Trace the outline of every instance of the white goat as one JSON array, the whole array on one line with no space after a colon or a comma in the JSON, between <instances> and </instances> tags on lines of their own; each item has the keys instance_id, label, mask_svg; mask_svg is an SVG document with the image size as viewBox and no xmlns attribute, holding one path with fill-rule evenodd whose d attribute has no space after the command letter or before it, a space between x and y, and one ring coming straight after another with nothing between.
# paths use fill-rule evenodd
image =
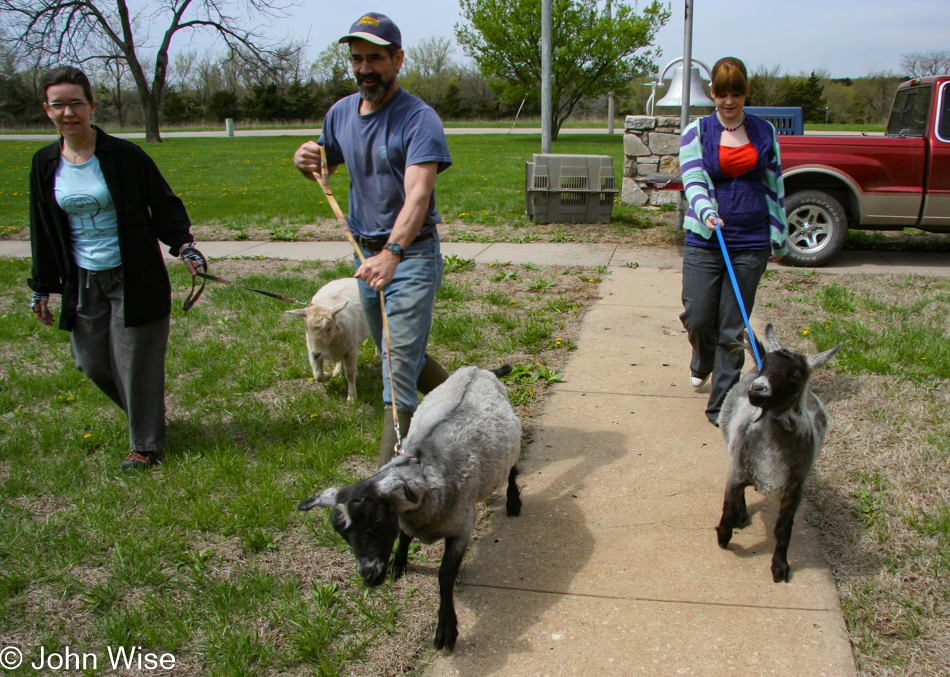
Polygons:
<instances>
[{"instance_id":1,"label":"white goat","mask_svg":"<svg viewBox=\"0 0 950 677\"><path fill-rule=\"evenodd\" d=\"M745 525L749 518L745 498L745 488L752 485L761 494L780 498L780 507L775 532L777 542L771 566L774 582L788 581L790 572L787 555L795 514L802 498L805 482L812 466L819 454L828 425L828 418L822 403L808 388L809 380L814 371L828 363L841 348L841 344L814 356L806 356L781 348L771 324L766 324L765 331L767 352L760 346L763 365L761 370L754 368L729 391L718 419L731 460L731 470L727 482L721 523L716 528L720 547L727 548L735 527Z\"/></svg>"},{"instance_id":2,"label":"white goat","mask_svg":"<svg viewBox=\"0 0 950 677\"><path fill-rule=\"evenodd\" d=\"M355 383L360 346L369 336L370 332L363 313L358 288L358 281L354 278L342 278L329 282L320 288L305 308L290 310L287 314L304 318L307 350L314 380L318 382L325 382L343 370L348 385L347 402L353 402L357 395ZM323 363L325 359L335 366L329 377L324 372Z\"/></svg>"}]
</instances>

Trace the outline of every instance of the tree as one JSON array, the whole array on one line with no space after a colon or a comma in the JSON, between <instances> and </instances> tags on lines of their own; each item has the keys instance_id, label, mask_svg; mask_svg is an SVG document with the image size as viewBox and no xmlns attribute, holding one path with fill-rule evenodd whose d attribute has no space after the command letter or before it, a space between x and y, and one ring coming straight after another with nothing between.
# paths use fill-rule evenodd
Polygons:
<instances>
[{"instance_id":1,"label":"tree","mask_svg":"<svg viewBox=\"0 0 950 677\"><path fill-rule=\"evenodd\" d=\"M779 105L781 85L783 78L781 65L775 65L770 68L760 65L754 70L749 79L749 92L747 106L775 106Z\"/></svg>"},{"instance_id":2,"label":"tree","mask_svg":"<svg viewBox=\"0 0 950 677\"><path fill-rule=\"evenodd\" d=\"M801 107L804 121L809 123L824 122L824 109L828 105L824 95L824 86L818 73L813 70L807 78L802 77L796 78L786 77L780 88L780 106Z\"/></svg>"},{"instance_id":3,"label":"tree","mask_svg":"<svg viewBox=\"0 0 950 677\"><path fill-rule=\"evenodd\" d=\"M297 0L156 0L146 5L147 9L131 8L128 0L0 0L0 22L7 27L9 37L18 41L27 53L43 55L49 63L82 63L92 60L121 58L127 65L135 84L145 116L146 141L161 142L159 131L159 114L165 93L171 42L178 33L188 31L211 32L220 37L231 50L263 62L278 49L268 42L261 30L273 19L286 16L286 10L297 4ZM160 25L166 26L158 44L149 43L149 34ZM144 59L153 50L155 59L147 70Z\"/></svg>"},{"instance_id":4,"label":"tree","mask_svg":"<svg viewBox=\"0 0 950 677\"><path fill-rule=\"evenodd\" d=\"M930 50L925 52L915 52L902 55L900 62L900 67L907 76L914 78L930 75L940 75L950 73L950 50Z\"/></svg>"},{"instance_id":5,"label":"tree","mask_svg":"<svg viewBox=\"0 0 950 677\"><path fill-rule=\"evenodd\" d=\"M418 45L408 48L406 55L406 62L400 79L405 89L423 100L434 109L439 109L448 87L458 69L449 57L454 50L449 39L442 37L430 37L421 41Z\"/></svg>"},{"instance_id":6,"label":"tree","mask_svg":"<svg viewBox=\"0 0 950 677\"><path fill-rule=\"evenodd\" d=\"M852 101L853 107L852 115L859 123L882 123L887 120L889 114L896 89L902 79L889 72L872 72L868 76L860 78L854 80Z\"/></svg>"},{"instance_id":7,"label":"tree","mask_svg":"<svg viewBox=\"0 0 950 677\"><path fill-rule=\"evenodd\" d=\"M349 44L333 42L322 52L311 66L311 73L315 73L317 81L321 83L327 100L327 107L338 100L356 92L357 88L351 72Z\"/></svg>"},{"instance_id":8,"label":"tree","mask_svg":"<svg viewBox=\"0 0 950 677\"><path fill-rule=\"evenodd\" d=\"M655 0L639 15L630 7L619 5L612 20L598 9L596 0L552 0L552 106L553 110L552 139L556 140L561 126L581 100L613 92L619 96L626 92L632 79L650 71L655 54L652 50L638 51L652 44L656 33L669 19L670 13L666 6ZM541 24L541 0L460 0L462 15L470 24L455 26L456 37L466 55L473 58L485 77L498 77L501 97L508 102L539 98L541 75L541 50L539 28Z\"/></svg>"}]
</instances>

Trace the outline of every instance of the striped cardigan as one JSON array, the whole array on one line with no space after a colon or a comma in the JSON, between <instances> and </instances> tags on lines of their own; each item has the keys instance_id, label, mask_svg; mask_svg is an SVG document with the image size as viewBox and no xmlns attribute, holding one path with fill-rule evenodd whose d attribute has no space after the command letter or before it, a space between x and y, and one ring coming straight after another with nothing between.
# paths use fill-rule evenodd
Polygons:
<instances>
[{"instance_id":1,"label":"striped cardigan","mask_svg":"<svg viewBox=\"0 0 950 677\"><path fill-rule=\"evenodd\" d=\"M715 187L704 165L703 153L704 137L707 147L717 148L722 127L714 114L689 124L681 135L679 161L688 207L684 222L685 228L706 239L710 239L714 234L704 223L709 216L718 216L718 206ZM785 200L778 139L773 126L766 120L746 114L746 127L750 140L761 153L763 147L769 156L765 172L766 201L769 214L770 238L774 257L787 254L787 229L785 217Z\"/></svg>"}]
</instances>

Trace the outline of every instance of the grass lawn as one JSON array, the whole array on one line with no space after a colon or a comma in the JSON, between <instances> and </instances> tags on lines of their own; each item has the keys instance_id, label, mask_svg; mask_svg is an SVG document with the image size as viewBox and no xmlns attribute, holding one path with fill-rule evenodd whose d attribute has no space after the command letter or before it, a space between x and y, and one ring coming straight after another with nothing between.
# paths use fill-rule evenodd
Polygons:
<instances>
[{"instance_id":1,"label":"grass lawn","mask_svg":"<svg viewBox=\"0 0 950 677\"><path fill-rule=\"evenodd\" d=\"M233 235L250 230L266 230L285 240L303 225L317 220L332 221L333 214L316 184L304 180L292 165L291 157L304 137L242 137L226 139L171 138L160 144L139 143L155 159L167 180L184 202L194 224L214 226ZM440 175L436 188L440 212L444 221L517 230L530 224L524 208L525 162L541 149L539 139L533 135L452 135L448 137L454 165ZM44 144L40 142L0 141L0 234L19 232L28 226L28 178L31 155ZM623 174L623 135L563 135L554 145L554 153L610 155L614 158L614 174L618 187ZM651 225L644 212L615 201L613 226L618 229ZM331 180L335 196L346 211L348 180L345 167Z\"/></svg>"},{"instance_id":2,"label":"grass lawn","mask_svg":"<svg viewBox=\"0 0 950 677\"><path fill-rule=\"evenodd\" d=\"M438 592L434 568L442 547L412 548L412 569L404 581L370 590L359 584L348 546L335 535L323 511L297 513L295 504L320 489L365 477L374 466L382 418L380 365L369 342L359 358L358 402L348 406L342 375L323 385L311 381L300 319L283 314L289 305L227 286L211 286L191 312L180 311L191 282L181 266L171 267L175 300L167 366L168 449L162 466L139 474L122 474L118 467L129 446L123 414L72 366L66 332L42 326L21 309L29 261L0 261L0 440L0 646L17 645L34 659L40 645L50 652L66 648L105 653L106 647L133 646L176 656L175 675L333 675L371 668L381 674L403 673L430 644ZM601 278L579 269L475 265L473 261L449 257L433 326L431 350L450 371L464 364L518 366L508 386L511 398L530 433L530 416L572 348L582 313ZM215 271L248 285L306 299L324 282L352 273L352 266L249 260L216 260Z\"/></svg>"},{"instance_id":3,"label":"grass lawn","mask_svg":"<svg viewBox=\"0 0 950 677\"><path fill-rule=\"evenodd\" d=\"M781 343L790 349L812 354L843 341L845 346L827 370L817 373L815 389L824 402L832 419L828 436L806 490L807 518L820 528L824 553L832 569L860 673L864 677L944 675L950 662L950 420L950 341L950 278L938 277L867 275L820 275L808 270L769 273L759 288L756 312L784 329Z\"/></svg>"}]
</instances>

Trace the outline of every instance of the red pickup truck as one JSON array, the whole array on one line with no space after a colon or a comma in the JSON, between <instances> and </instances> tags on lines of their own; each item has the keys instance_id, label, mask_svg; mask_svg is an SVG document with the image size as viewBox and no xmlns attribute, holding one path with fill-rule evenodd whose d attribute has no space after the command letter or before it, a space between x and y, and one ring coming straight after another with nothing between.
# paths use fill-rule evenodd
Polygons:
<instances>
[{"instance_id":1,"label":"red pickup truck","mask_svg":"<svg viewBox=\"0 0 950 677\"><path fill-rule=\"evenodd\" d=\"M927 76L902 83L897 90L884 136L779 136L784 177L789 244L787 262L801 266L820 266L829 262L843 247L848 228L875 230L898 230L909 227L937 233L950 233L950 76Z\"/></svg>"}]
</instances>

